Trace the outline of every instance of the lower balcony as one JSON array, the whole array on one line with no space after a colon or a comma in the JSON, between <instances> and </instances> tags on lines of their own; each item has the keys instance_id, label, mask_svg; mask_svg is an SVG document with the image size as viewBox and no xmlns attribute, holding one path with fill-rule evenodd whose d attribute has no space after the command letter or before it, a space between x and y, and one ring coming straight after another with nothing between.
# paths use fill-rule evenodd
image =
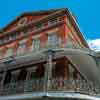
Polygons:
<instances>
[{"instance_id":1,"label":"lower balcony","mask_svg":"<svg viewBox=\"0 0 100 100\"><path fill-rule=\"evenodd\" d=\"M0 94L1 96L14 95L18 94L35 93L42 92L40 93L46 92L44 93L55 92L53 93L57 92L55 93L59 92L62 93L60 92L73 93L77 93L91 95L98 95L100 94L100 90L98 86L97 85L93 85L92 83L87 82L84 80L68 80L57 78L58 79L53 79L49 81L46 81L45 83L44 79L40 79L28 80L19 82L6 84L2 89L1 87Z\"/></svg>"}]
</instances>

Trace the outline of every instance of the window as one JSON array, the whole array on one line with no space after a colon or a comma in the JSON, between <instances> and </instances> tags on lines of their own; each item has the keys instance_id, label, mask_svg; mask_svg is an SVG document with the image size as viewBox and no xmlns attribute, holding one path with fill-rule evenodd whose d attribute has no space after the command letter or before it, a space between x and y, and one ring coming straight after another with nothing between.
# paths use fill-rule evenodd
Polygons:
<instances>
[{"instance_id":1,"label":"window","mask_svg":"<svg viewBox=\"0 0 100 100\"><path fill-rule=\"evenodd\" d=\"M70 32L68 39L68 47L71 48L73 47L72 38L70 34L71 34Z\"/></svg>"},{"instance_id":2,"label":"window","mask_svg":"<svg viewBox=\"0 0 100 100\"><path fill-rule=\"evenodd\" d=\"M3 39L4 38L0 39L0 45L3 44Z\"/></svg>"},{"instance_id":3,"label":"window","mask_svg":"<svg viewBox=\"0 0 100 100\"><path fill-rule=\"evenodd\" d=\"M26 43L20 43L19 48L25 49L26 47Z\"/></svg>"},{"instance_id":4,"label":"window","mask_svg":"<svg viewBox=\"0 0 100 100\"><path fill-rule=\"evenodd\" d=\"M7 57L9 57L13 55L13 48L8 48L6 54Z\"/></svg>"},{"instance_id":5,"label":"window","mask_svg":"<svg viewBox=\"0 0 100 100\"><path fill-rule=\"evenodd\" d=\"M57 35L55 34L57 33L52 33L48 34L48 44L51 46L57 46L59 43L59 39Z\"/></svg>"},{"instance_id":6,"label":"window","mask_svg":"<svg viewBox=\"0 0 100 100\"><path fill-rule=\"evenodd\" d=\"M37 50L40 49L40 39L39 38L35 38L34 40L33 38L32 47L33 45L33 50Z\"/></svg>"},{"instance_id":7,"label":"window","mask_svg":"<svg viewBox=\"0 0 100 100\"><path fill-rule=\"evenodd\" d=\"M28 33L28 29L24 29L23 32L23 34L27 35Z\"/></svg>"},{"instance_id":8,"label":"window","mask_svg":"<svg viewBox=\"0 0 100 100\"><path fill-rule=\"evenodd\" d=\"M3 55L3 51L4 50L0 49L0 59L4 57L2 57Z\"/></svg>"},{"instance_id":9,"label":"window","mask_svg":"<svg viewBox=\"0 0 100 100\"><path fill-rule=\"evenodd\" d=\"M15 34L11 34L9 37L10 40L15 40L17 36L16 32Z\"/></svg>"},{"instance_id":10,"label":"window","mask_svg":"<svg viewBox=\"0 0 100 100\"><path fill-rule=\"evenodd\" d=\"M27 18L25 17L23 17L18 23L19 26L24 26L27 22Z\"/></svg>"},{"instance_id":11,"label":"window","mask_svg":"<svg viewBox=\"0 0 100 100\"><path fill-rule=\"evenodd\" d=\"M38 23L35 25L35 29L39 29L42 28L43 24L42 23Z\"/></svg>"},{"instance_id":12,"label":"window","mask_svg":"<svg viewBox=\"0 0 100 100\"><path fill-rule=\"evenodd\" d=\"M52 19L50 20L49 21L49 25L51 25L57 23L58 20L56 19Z\"/></svg>"},{"instance_id":13,"label":"window","mask_svg":"<svg viewBox=\"0 0 100 100\"><path fill-rule=\"evenodd\" d=\"M24 54L26 52L26 48L27 48L26 42L23 42L19 44L19 47L17 53L20 54Z\"/></svg>"},{"instance_id":14,"label":"window","mask_svg":"<svg viewBox=\"0 0 100 100\"><path fill-rule=\"evenodd\" d=\"M8 42L9 38L9 36L8 36L4 37L3 43L4 41L4 43Z\"/></svg>"}]
</instances>

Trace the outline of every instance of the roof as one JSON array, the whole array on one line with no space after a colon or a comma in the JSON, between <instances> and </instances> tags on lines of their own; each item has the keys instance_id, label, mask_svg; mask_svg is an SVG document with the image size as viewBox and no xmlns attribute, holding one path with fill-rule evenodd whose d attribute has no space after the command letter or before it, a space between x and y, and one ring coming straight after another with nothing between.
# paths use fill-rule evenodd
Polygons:
<instances>
[{"instance_id":1,"label":"roof","mask_svg":"<svg viewBox=\"0 0 100 100\"><path fill-rule=\"evenodd\" d=\"M24 29L30 25L32 25L34 23L38 22L42 20L48 20L46 19L54 17L58 15L62 16L63 14L67 14L67 15L71 22L73 26L73 28L74 26L78 34L81 38L83 42L86 47L89 47L87 43L86 42L84 37L80 31L80 30L77 24L76 19L72 14L73 13L69 13L71 12L66 8L62 8L60 9L54 9L46 10L31 12L26 12L22 14L13 21L11 21L13 22L9 24L4 28L2 29L3 33L3 35L10 34L8 33L15 32L21 29L21 30ZM6 32L4 31L9 25L13 23L19 19L23 16L28 15L34 15L34 16L38 15L42 15L43 14L50 14L46 16L37 20L31 22L26 25L21 27L17 27L11 30ZM1 34L0 36L2 36Z\"/></svg>"},{"instance_id":2,"label":"roof","mask_svg":"<svg viewBox=\"0 0 100 100\"><path fill-rule=\"evenodd\" d=\"M35 16L47 14L51 14L52 13L60 10L63 9L63 8L59 9L55 9L45 10L36 11L30 12L25 12L20 15L17 17L11 22L3 28L2 27L2 31L5 31L9 25L13 24L16 20L17 21L22 17L29 15Z\"/></svg>"}]
</instances>

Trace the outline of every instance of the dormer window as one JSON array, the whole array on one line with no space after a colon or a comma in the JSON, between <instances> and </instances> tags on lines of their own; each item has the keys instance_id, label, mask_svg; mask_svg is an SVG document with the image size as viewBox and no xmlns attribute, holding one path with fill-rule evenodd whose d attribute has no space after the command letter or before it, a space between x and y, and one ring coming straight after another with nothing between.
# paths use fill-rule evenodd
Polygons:
<instances>
[{"instance_id":1,"label":"dormer window","mask_svg":"<svg viewBox=\"0 0 100 100\"><path fill-rule=\"evenodd\" d=\"M22 18L18 23L18 26L24 26L27 22L27 18L26 17Z\"/></svg>"},{"instance_id":2,"label":"dormer window","mask_svg":"<svg viewBox=\"0 0 100 100\"><path fill-rule=\"evenodd\" d=\"M50 25L57 23L58 19L56 18L57 19L54 18L52 19L50 19L48 23Z\"/></svg>"},{"instance_id":3,"label":"dormer window","mask_svg":"<svg viewBox=\"0 0 100 100\"><path fill-rule=\"evenodd\" d=\"M34 27L36 29L40 29L44 26L43 25L40 21L39 23L36 23Z\"/></svg>"},{"instance_id":4,"label":"dormer window","mask_svg":"<svg viewBox=\"0 0 100 100\"><path fill-rule=\"evenodd\" d=\"M23 32L23 34L27 35L28 33L28 29L24 29Z\"/></svg>"}]
</instances>

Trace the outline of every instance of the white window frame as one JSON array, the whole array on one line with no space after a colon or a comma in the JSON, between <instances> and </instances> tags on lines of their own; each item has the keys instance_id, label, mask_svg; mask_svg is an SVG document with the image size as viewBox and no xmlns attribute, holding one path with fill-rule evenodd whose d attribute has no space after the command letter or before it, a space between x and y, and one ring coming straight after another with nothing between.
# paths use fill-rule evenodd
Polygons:
<instances>
[{"instance_id":1,"label":"white window frame","mask_svg":"<svg viewBox=\"0 0 100 100\"><path fill-rule=\"evenodd\" d=\"M56 19L52 19L48 20L48 25L52 25L58 22L59 20L57 17ZM52 21L53 20L55 21Z\"/></svg>"},{"instance_id":2,"label":"white window frame","mask_svg":"<svg viewBox=\"0 0 100 100\"><path fill-rule=\"evenodd\" d=\"M27 47L25 48L21 48L21 44L27 44L27 40L26 39L21 41L20 40L19 46L17 52L18 55L24 54L26 51Z\"/></svg>"},{"instance_id":3,"label":"white window frame","mask_svg":"<svg viewBox=\"0 0 100 100\"><path fill-rule=\"evenodd\" d=\"M32 49L33 51L39 50L41 48L41 41L40 41L40 37L41 35L37 35L32 37ZM36 43L35 46L34 46L34 40L39 40L39 43L38 44L39 44L37 48ZM36 47L34 48L34 47Z\"/></svg>"},{"instance_id":4,"label":"white window frame","mask_svg":"<svg viewBox=\"0 0 100 100\"><path fill-rule=\"evenodd\" d=\"M48 35L48 45L51 46L58 46L60 43L60 39L57 33L58 32L53 31L55 32L49 32ZM50 35L52 35L56 36L56 40L58 41L55 41L55 39L50 41L52 41L52 43L50 43L49 38Z\"/></svg>"},{"instance_id":5,"label":"white window frame","mask_svg":"<svg viewBox=\"0 0 100 100\"><path fill-rule=\"evenodd\" d=\"M13 56L14 52L14 51L13 47L8 47L6 53L6 57L9 57ZM9 52L9 50L10 50L10 51Z\"/></svg>"}]
</instances>

